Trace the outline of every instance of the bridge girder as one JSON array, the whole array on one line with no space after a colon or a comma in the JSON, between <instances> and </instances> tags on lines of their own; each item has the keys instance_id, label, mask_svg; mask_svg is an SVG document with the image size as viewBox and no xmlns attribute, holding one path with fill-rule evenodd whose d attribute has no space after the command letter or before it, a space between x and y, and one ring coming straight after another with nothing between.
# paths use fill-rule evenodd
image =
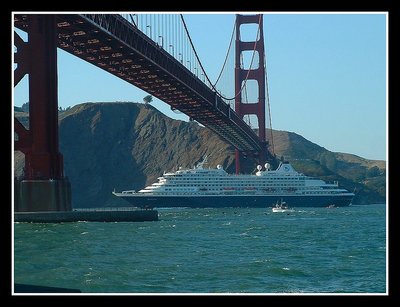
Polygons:
<instances>
[{"instance_id":1,"label":"bridge girder","mask_svg":"<svg viewBox=\"0 0 400 307\"><path fill-rule=\"evenodd\" d=\"M55 16L57 21L58 47L96 66L101 68L126 81L144 90L172 106L215 132L241 152L260 152L265 145L253 131L234 110L209 88L197 77L167 52L146 36L121 16L108 14L60 14ZM15 15L15 26L23 30L27 27L27 15Z\"/></svg>"}]
</instances>

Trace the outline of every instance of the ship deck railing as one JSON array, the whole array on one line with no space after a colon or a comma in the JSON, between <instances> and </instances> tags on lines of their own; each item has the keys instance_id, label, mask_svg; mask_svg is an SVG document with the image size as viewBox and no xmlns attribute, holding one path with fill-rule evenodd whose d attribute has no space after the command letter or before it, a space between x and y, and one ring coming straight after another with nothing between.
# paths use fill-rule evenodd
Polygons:
<instances>
[{"instance_id":1,"label":"ship deck railing","mask_svg":"<svg viewBox=\"0 0 400 307\"><path fill-rule=\"evenodd\" d=\"M143 210L138 207L134 207L133 206L129 207L107 207L89 208L75 208L71 211L84 212L94 212L113 211L130 211Z\"/></svg>"}]
</instances>

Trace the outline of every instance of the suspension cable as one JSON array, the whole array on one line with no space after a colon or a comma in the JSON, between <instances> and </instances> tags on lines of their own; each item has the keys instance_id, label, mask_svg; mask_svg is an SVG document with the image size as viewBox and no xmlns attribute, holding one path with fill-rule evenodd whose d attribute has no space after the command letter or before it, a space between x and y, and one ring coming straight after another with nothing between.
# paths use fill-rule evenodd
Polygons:
<instances>
[{"instance_id":1,"label":"suspension cable","mask_svg":"<svg viewBox=\"0 0 400 307\"><path fill-rule=\"evenodd\" d=\"M221 77L223 72L228 59L228 58L232 44L235 31L236 25L236 18L234 24L230 41L229 45L224 62L218 77L214 84L215 87L219 81L220 77Z\"/></svg>"},{"instance_id":2,"label":"suspension cable","mask_svg":"<svg viewBox=\"0 0 400 307\"><path fill-rule=\"evenodd\" d=\"M274 147L273 137L272 124L272 120L270 104L269 95L268 77L267 70L266 57L264 52L264 67L266 83L266 94L269 118L270 129L271 139L272 153L275 154Z\"/></svg>"},{"instance_id":3,"label":"suspension cable","mask_svg":"<svg viewBox=\"0 0 400 307\"><path fill-rule=\"evenodd\" d=\"M131 21L136 28L139 26L135 23L133 16L133 15L137 15L135 14L128 14L131 20Z\"/></svg>"},{"instance_id":4,"label":"suspension cable","mask_svg":"<svg viewBox=\"0 0 400 307\"><path fill-rule=\"evenodd\" d=\"M190 44L193 50L195 56L207 80L216 94L217 95L221 98L227 100L234 100L242 91L248 79L250 73L250 69L248 70L244 83L238 93L236 93L234 97L230 98L227 97L219 93L218 92L218 91L210 80L199 58L195 48L194 47L191 37L189 33L184 19L182 14L180 14L181 19L186 33L188 37ZM259 25L255 43L254 46L253 53L251 61L250 66L251 67L253 63L255 52L257 45L258 40L256 39L259 37L260 31L261 15L260 13L259 21L258 25Z\"/></svg>"}]
</instances>

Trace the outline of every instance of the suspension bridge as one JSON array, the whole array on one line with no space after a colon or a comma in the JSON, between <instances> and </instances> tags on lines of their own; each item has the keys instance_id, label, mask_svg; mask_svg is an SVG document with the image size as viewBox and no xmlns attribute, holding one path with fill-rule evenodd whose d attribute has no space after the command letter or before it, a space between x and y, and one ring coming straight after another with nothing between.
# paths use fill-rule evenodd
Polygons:
<instances>
[{"instance_id":1,"label":"suspension bridge","mask_svg":"<svg viewBox=\"0 0 400 307\"><path fill-rule=\"evenodd\" d=\"M25 153L25 179L29 182L23 211L71 211L70 196L70 185L63 173L63 159L58 147L57 47L86 61L147 92L170 105L172 110L178 110L216 133L236 148L236 171L240 172L240 157L245 154L257 157L261 163L274 161L272 131L270 138L266 139L266 121L271 129L271 124L264 48L263 15L237 15L226 57L217 80L212 82L200 60L182 15L174 14L15 14L13 26L27 33L29 40L25 41L14 31L14 61L16 65L14 72L14 87L29 73L30 126L28 131L16 118L14 124L16 134L15 149ZM258 26L253 41L241 41L241 25L254 24ZM243 55L246 51L252 54L245 66ZM250 116L256 116L257 127L251 127Z\"/></svg>"}]
</instances>

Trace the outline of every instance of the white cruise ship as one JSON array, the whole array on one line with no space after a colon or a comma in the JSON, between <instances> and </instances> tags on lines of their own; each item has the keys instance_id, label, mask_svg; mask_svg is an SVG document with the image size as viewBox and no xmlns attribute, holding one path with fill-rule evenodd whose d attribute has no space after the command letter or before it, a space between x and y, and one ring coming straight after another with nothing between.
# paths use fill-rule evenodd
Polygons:
<instances>
[{"instance_id":1,"label":"white cruise ship","mask_svg":"<svg viewBox=\"0 0 400 307\"><path fill-rule=\"evenodd\" d=\"M242 175L228 174L220 164L215 168L205 168L206 158L192 169L180 169L175 172L166 172L154 183L137 192L133 190L125 191L118 193L114 191L113 194L128 201L134 206L147 208L160 207L191 207L195 208L214 207L272 207L278 201L284 201L291 207L316 207L339 206L349 206L355 194L339 187L338 182L326 183L320 179L308 177L298 172L287 162L281 162L276 170L270 170L270 164L265 164L264 169L261 165L257 166L257 172L253 175Z\"/></svg>"}]
</instances>

